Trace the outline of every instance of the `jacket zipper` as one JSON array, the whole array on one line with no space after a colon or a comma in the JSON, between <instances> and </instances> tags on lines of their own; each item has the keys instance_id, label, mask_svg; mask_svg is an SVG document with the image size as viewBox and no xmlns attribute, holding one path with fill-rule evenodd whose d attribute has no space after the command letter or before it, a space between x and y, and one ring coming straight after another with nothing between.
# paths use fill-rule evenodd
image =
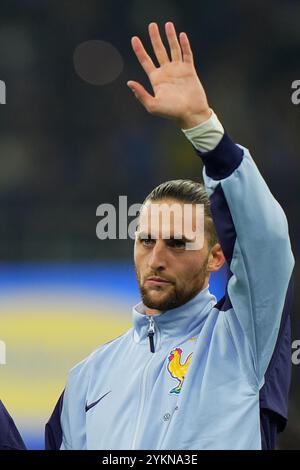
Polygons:
<instances>
[{"instance_id":1,"label":"jacket zipper","mask_svg":"<svg viewBox=\"0 0 300 470\"><path fill-rule=\"evenodd\" d=\"M146 391L145 387L149 368L151 363L155 356L152 356L145 368L144 371L142 380L141 397L139 413L138 415L136 428L131 449L134 450L136 445L139 430L143 411L145 403L145 397ZM154 344L155 324L153 317L149 315L148 319L149 323L148 334L150 346L150 352L153 353L155 352Z\"/></svg>"},{"instance_id":2,"label":"jacket zipper","mask_svg":"<svg viewBox=\"0 0 300 470\"><path fill-rule=\"evenodd\" d=\"M153 353L155 352L154 343L155 325L154 320L152 316L149 316L148 321L149 319L148 335L150 347L150 352Z\"/></svg>"}]
</instances>

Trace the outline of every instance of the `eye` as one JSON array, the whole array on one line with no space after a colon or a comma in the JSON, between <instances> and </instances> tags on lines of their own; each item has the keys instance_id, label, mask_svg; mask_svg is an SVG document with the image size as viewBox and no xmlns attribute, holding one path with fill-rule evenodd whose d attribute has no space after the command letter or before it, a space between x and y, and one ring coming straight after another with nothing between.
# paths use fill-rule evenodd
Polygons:
<instances>
[{"instance_id":1,"label":"eye","mask_svg":"<svg viewBox=\"0 0 300 470\"><path fill-rule=\"evenodd\" d=\"M185 249L186 247L186 242L182 240L178 239L171 239L173 240L169 240L168 245L169 246L176 249Z\"/></svg>"},{"instance_id":2,"label":"eye","mask_svg":"<svg viewBox=\"0 0 300 470\"><path fill-rule=\"evenodd\" d=\"M140 239L140 242L145 246L151 246L155 243L155 239L149 238L144 238Z\"/></svg>"}]
</instances>

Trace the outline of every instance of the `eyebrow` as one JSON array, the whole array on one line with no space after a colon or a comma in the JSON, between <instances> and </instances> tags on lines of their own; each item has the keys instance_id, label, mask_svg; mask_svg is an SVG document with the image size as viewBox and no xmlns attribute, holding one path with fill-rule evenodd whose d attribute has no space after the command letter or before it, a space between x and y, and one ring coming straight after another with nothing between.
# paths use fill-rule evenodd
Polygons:
<instances>
[{"instance_id":1,"label":"eyebrow","mask_svg":"<svg viewBox=\"0 0 300 470\"><path fill-rule=\"evenodd\" d=\"M172 240L172 241L176 240L176 241L180 240L186 243L193 243L195 240L195 238L193 239L188 238L183 235L179 237L175 237L174 235L170 235L166 240ZM156 239L156 237L152 234L144 232L139 232L138 234L138 238L139 240L148 239Z\"/></svg>"}]
</instances>

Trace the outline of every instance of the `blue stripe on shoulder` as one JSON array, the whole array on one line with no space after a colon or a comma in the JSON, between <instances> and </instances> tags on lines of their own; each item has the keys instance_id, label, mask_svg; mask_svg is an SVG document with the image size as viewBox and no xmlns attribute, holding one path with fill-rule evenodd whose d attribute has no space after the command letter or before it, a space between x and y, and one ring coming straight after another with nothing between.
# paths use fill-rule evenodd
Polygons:
<instances>
[{"instance_id":1,"label":"blue stripe on shoulder","mask_svg":"<svg viewBox=\"0 0 300 470\"><path fill-rule=\"evenodd\" d=\"M225 197L221 183L215 189L213 193L210 197L210 208L214 224L227 264L227 269L228 273L227 278L227 284L232 274L230 270L230 266L237 236L235 228L228 204ZM214 306L219 310L226 311L232 308L232 304L228 295L227 286L226 287L226 295Z\"/></svg>"},{"instance_id":2,"label":"blue stripe on shoulder","mask_svg":"<svg viewBox=\"0 0 300 470\"><path fill-rule=\"evenodd\" d=\"M235 228L228 204L225 197L221 183L215 189L213 193L210 198L210 208L215 228L227 262L230 265L233 254L235 242L237 237Z\"/></svg>"}]
</instances>

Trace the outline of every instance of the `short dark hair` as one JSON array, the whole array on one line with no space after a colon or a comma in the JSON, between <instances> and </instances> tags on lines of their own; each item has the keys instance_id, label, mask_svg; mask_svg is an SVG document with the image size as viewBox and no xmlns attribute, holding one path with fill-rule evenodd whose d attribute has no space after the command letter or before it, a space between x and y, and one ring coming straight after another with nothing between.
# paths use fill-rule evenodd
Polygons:
<instances>
[{"instance_id":1,"label":"short dark hair","mask_svg":"<svg viewBox=\"0 0 300 470\"><path fill-rule=\"evenodd\" d=\"M218 242L218 238L211 214L209 198L203 183L187 179L179 179L177 180L172 180L162 183L156 187L148 194L143 203L143 205L148 201L161 201L167 199L173 199L181 202L185 202L195 204L203 204L204 208L205 222L205 229L208 239L208 243L210 248Z\"/></svg>"}]
</instances>

